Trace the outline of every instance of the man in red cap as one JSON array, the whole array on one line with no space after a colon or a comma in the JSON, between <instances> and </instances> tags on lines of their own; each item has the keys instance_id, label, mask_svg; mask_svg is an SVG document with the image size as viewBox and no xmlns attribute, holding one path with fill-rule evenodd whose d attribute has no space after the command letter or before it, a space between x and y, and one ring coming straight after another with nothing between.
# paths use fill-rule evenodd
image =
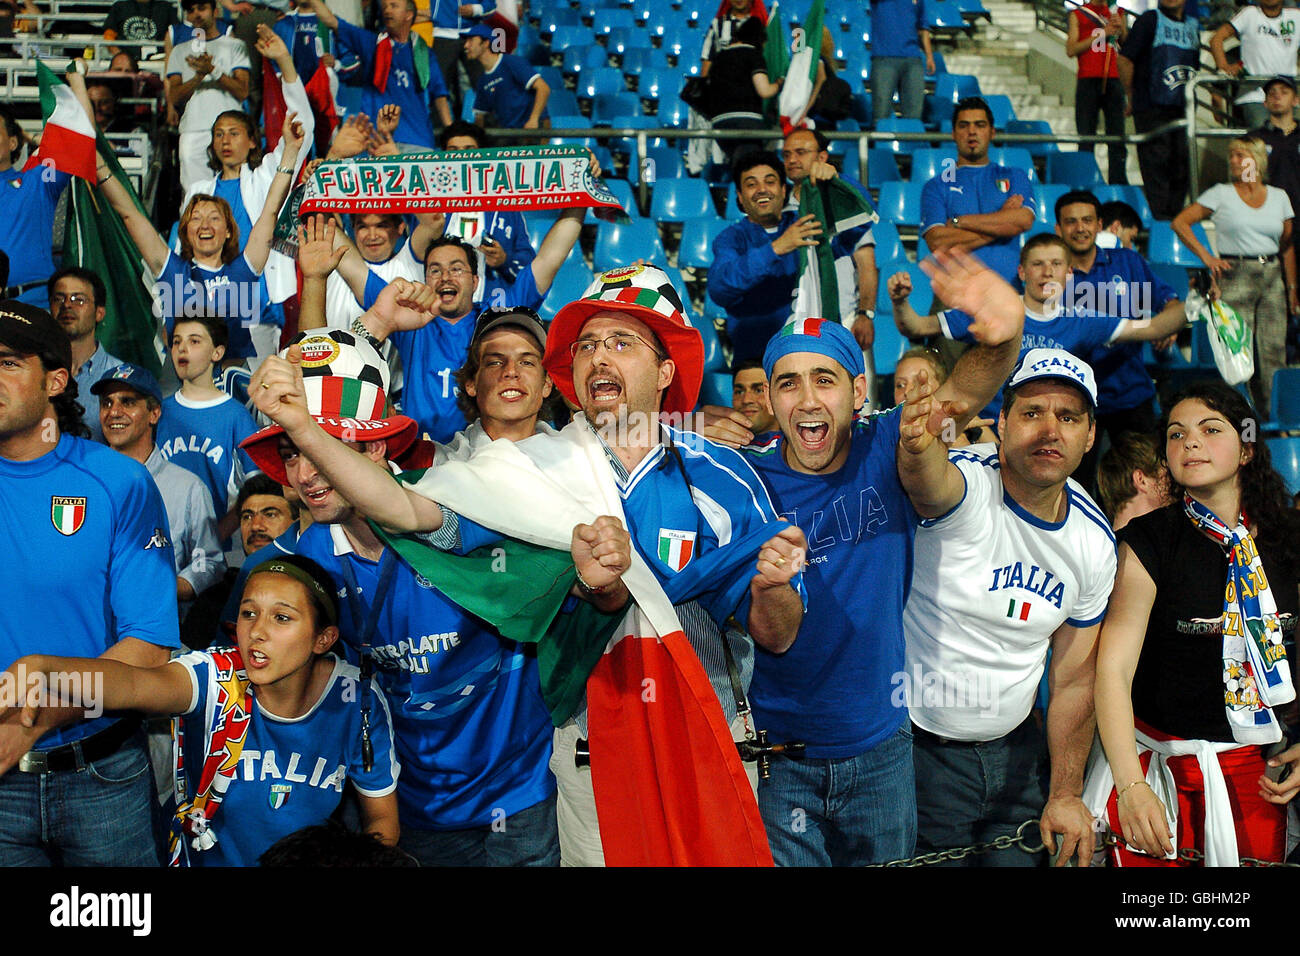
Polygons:
<instances>
[{"instance_id":1,"label":"man in red cap","mask_svg":"<svg viewBox=\"0 0 1300 956\"><path fill-rule=\"evenodd\" d=\"M780 523L756 474L737 453L660 421L661 414L686 416L694 407L703 373L703 341L686 319L682 300L665 273L651 266L632 266L603 273L581 299L560 309L548 333L544 365L564 398L583 409L558 437L535 436L512 446L500 441L467 462L431 469L420 483L398 494L391 479L355 454L347 454L309 427L290 390L260 406L316 461L331 481L387 529L428 534L434 545L468 552L507 534L570 551L578 574L574 592L601 609L643 611L663 642L624 639L612 645L586 684L588 698L557 732L551 767L559 779L561 847L565 863L734 861L771 862L757 809L735 751L713 750L674 736L678 726L706 726L712 734L754 736L744 692L752 673L753 640L778 653L790 645L803 616L799 571L806 542L797 527ZM727 793L720 795L695 773L700 790L682 793L683 777L667 762L648 772L610 726L621 720L646 721L639 743L655 749L655 758L717 763ZM629 654L642 654L657 677L632 683L611 674ZM689 715L670 727L656 722L668 710L668 683L680 674L690 690L670 699ZM666 706L644 709L625 706L635 694ZM675 836L696 823L698 839L685 848ZM666 653L676 670L656 669ZM591 771L584 768L589 739ZM726 627L733 615L740 629Z\"/></svg>"}]
</instances>

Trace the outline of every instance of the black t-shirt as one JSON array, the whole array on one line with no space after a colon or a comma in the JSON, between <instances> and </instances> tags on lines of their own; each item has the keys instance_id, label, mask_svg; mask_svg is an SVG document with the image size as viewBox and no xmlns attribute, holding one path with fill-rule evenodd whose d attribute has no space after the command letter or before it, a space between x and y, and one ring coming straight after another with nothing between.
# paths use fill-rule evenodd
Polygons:
<instances>
[{"instance_id":1,"label":"black t-shirt","mask_svg":"<svg viewBox=\"0 0 1300 956\"><path fill-rule=\"evenodd\" d=\"M1234 739L1225 713L1221 624L1229 558L1223 547L1196 529L1179 503L1136 518L1118 533L1119 542L1127 543L1155 583L1157 591L1133 682L1132 694L1135 717L1156 729L1179 738L1229 742ZM1263 566L1288 642L1293 639L1300 605L1296 567L1284 565L1260 548Z\"/></svg>"},{"instance_id":2,"label":"black t-shirt","mask_svg":"<svg viewBox=\"0 0 1300 956\"><path fill-rule=\"evenodd\" d=\"M163 40L169 28L179 22L174 4L163 0L153 0L143 4L135 0L120 0L110 8L104 26L105 30L114 30L120 39L139 40Z\"/></svg>"},{"instance_id":3,"label":"black t-shirt","mask_svg":"<svg viewBox=\"0 0 1300 956\"><path fill-rule=\"evenodd\" d=\"M763 101L754 88L752 77L754 73L765 72L766 66L762 54L752 46L738 44L717 52L712 59L709 75L710 93L710 105L715 118L720 115L739 113L763 114Z\"/></svg>"},{"instance_id":4,"label":"black t-shirt","mask_svg":"<svg viewBox=\"0 0 1300 956\"><path fill-rule=\"evenodd\" d=\"M1268 147L1268 183L1284 190L1292 202L1293 210L1300 210L1296 203L1300 201L1300 124L1288 134L1273 126L1271 121L1267 121L1250 135L1260 138Z\"/></svg>"}]
</instances>

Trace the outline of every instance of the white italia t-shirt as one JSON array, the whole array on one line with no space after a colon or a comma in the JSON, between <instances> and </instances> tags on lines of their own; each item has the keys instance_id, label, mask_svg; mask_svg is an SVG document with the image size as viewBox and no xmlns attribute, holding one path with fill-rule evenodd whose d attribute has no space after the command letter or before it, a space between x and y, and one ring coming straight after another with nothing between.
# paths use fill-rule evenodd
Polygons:
<instances>
[{"instance_id":1,"label":"white italia t-shirt","mask_svg":"<svg viewBox=\"0 0 1300 956\"><path fill-rule=\"evenodd\" d=\"M1300 29L1300 10L1285 7L1276 18L1268 18L1258 6L1243 6L1230 20L1240 40L1242 61L1248 75L1266 77L1281 75L1295 77L1297 62L1297 36ZM1237 99L1236 103L1263 103L1265 96L1262 88L1245 93Z\"/></svg>"},{"instance_id":2,"label":"white italia t-shirt","mask_svg":"<svg viewBox=\"0 0 1300 956\"><path fill-rule=\"evenodd\" d=\"M1083 628L1099 622L1104 615L1116 572L1115 539L1099 508L1074 480L1067 481L1068 509L1063 521L1047 523L1020 507L1003 490L997 446L982 443L949 452L966 483L962 501L943 517L922 521L916 535L912 585L905 610L906 672L902 681L912 721L933 734L959 740L993 740L1010 732L1026 718L1033 705L1053 632L1064 623Z\"/></svg>"}]
</instances>

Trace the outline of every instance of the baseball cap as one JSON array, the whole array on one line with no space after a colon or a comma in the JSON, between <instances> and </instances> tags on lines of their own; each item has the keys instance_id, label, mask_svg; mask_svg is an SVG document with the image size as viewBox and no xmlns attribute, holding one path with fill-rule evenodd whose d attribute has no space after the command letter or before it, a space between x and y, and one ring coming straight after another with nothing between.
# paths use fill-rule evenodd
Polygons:
<instances>
[{"instance_id":1,"label":"baseball cap","mask_svg":"<svg viewBox=\"0 0 1300 956\"><path fill-rule=\"evenodd\" d=\"M518 328L534 337L545 353L547 337L546 331L537 313L530 309L519 307L511 308L491 308L481 312L474 330L469 349L470 353L491 332L504 326Z\"/></svg>"},{"instance_id":2,"label":"baseball cap","mask_svg":"<svg viewBox=\"0 0 1300 956\"><path fill-rule=\"evenodd\" d=\"M1297 86L1294 77L1283 74L1279 74L1268 80L1263 86L1263 90L1267 93L1270 87L1276 83L1282 83L1289 87L1293 92L1297 92Z\"/></svg>"},{"instance_id":3,"label":"baseball cap","mask_svg":"<svg viewBox=\"0 0 1300 956\"><path fill-rule=\"evenodd\" d=\"M664 395L662 411L670 413L687 413L693 410L702 384L705 355L702 337L686 316L682 298L665 272L655 266L633 265L609 270L597 276L580 299L561 307L551 324L543 364L563 396L575 405L580 405L573 380L573 361L570 349L588 320L600 312L623 312L644 323L653 331L676 366L676 372Z\"/></svg>"},{"instance_id":4,"label":"baseball cap","mask_svg":"<svg viewBox=\"0 0 1300 956\"><path fill-rule=\"evenodd\" d=\"M72 369L72 353L70 340L65 330L46 310L15 300L0 300L0 342L23 354L37 355L53 360L53 368Z\"/></svg>"},{"instance_id":5,"label":"baseball cap","mask_svg":"<svg viewBox=\"0 0 1300 956\"><path fill-rule=\"evenodd\" d=\"M1038 348L1030 350L1023 355L1006 383L1005 390L1013 390L1033 381L1054 379L1068 382L1082 391L1088 399L1091 410L1095 411L1097 404L1097 392L1093 370L1089 364L1065 350L1049 348Z\"/></svg>"},{"instance_id":6,"label":"baseball cap","mask_svg":"<svg viewBox=\"0 0 1300 956\"><path fill-rule=\"evenodd\" d=\"M494 37L494 31L482 22L478 22L467 28L461 30L460 34L463 38L474 37L478 37L491 41Z\"/></svg>"},{"instance_id":7,"label":"baseball cap","mask_svg":"<svg viewBox=\"0 0 1300 956\"><path fill-rule=\"evenodd\" d=\"M154 399L161 405L163 399L160 386L154 376L145 369L129 363L123 363L110 370L90 387L91 394L99 396L120 385L130 387L141 394Z\"/></svg>"}]
</instances>

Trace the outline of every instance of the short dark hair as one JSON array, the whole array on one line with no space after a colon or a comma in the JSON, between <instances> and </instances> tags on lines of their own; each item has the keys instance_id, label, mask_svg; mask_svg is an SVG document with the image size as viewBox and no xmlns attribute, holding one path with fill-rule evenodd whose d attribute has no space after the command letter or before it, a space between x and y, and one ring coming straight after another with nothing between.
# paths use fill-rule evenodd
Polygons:
<instances>
[{"instance_id":1,"label":"short dark hair","mask_svg":"<svg viewBox=\"0 0 1300 956\"><path fill-rule=\"evenodd\" d=\"M264 867L317 867L340 868L375 867L408 867L419 866L415 858L398 848L385 845L376 834L357 832L334 820L328 820L324 823L302 828L279 839L260 855L258 865Z\"/></svg>"},{"instance_id":2,"label":"short dark hair","mask_svg":"<svg viewBox=\"0 0 1300 956\"><path fill-rule=\"evenodd\" d=\"M1074 204L1089 204L1093 206L1097 216L1101 218L1102 204L1095 194L1088 190L1071 190L1058 198L1055 203L1054 208L1055 221L1059 224L1061 220L1061 213L1064 207Z\"/></svg>"},{"instance_id":3,"label":"short dark hair","mask_svg":"<svg viewBox=\"0 0 1300 956\"><path fill-rule=\"evenodd\" d=\"M10 163L15 162L20 154L23 147L23 140L20 127L10 107L5 104L0 104L0 122L3 122L6 131L9 136L17 140L17 145L10 155Z\"/></svg>"},{"instance_id":4,"label":"short dark hair","mask_svg":"<svg viewBox=\"0 0 1300 956\"><path fill-rule=\"evenodd\" d=\"M473 246L457 237L444 235L432 241L429 246L424 258L426 269L433 250L438 248L450 246L458 248L466 255L472 275L478 276L478 260L477 251Z\"/></svg>"},{"instance_id":5,"label":"short dark hair","mask_svg":"<svg viewBox=\"0 0 1300 956\"><path fill-rule=\"evenodd\" d=\"M222 318L211 315L201 314L192 316L188 315L181 315L176 317L173 326L173 335L176 327L183 323L197 323L202 325L207 331L212 341L214 346L227 346L229 341L229 333L226 321Z\"/></svg>"},{"instance_id":6,"label":"short dark hair","mask_svg":"<svg viewBox=\"0 0 1300 956\"><path fill-rule=\"evenodd\" d=\"M1104 513L1112 523L1121 506L1136 496L1137 490L1134 485L1132 476L1134 469L1152 478L1159 478L1165 470L1156 441L1150 434L1130 431L1124 431L1112 437L1110 448L1099 459L1097 479L1098 499Z\"/></svg>"},{"instance_id":7,"label":"short dark hair","mask_svg":"<svg viewBox=\"0 0 1300 956\"><path fill-rule=\"evenodd\" d=\"M349 214L351 225L354 233L359 224L359 220L367 216L376 216L398 226L403 225L406 221L401 213L388 213L364 211Z\"/></svg>"},{"instance_id":8,"label":"short dark hair","mask_svg":"<svg viewBox=\"0 0 1300 956\"><path fill-rule=\"evenodd\" d=\"M972 110L982 110L985 114L990 125L995 127L995 122L993 112L987 102L981 96L969 96L961 99L953 106L952 120L954 127L958 116L961 112Z\"/></svg>"},{"instance_id":9,"label":"short dark hair","mask_svg":"<svg viewBox=\"0 0 1300 956\"><path fill-rule=\"evenodd\" d=\"M761 360L757 358L750 358L738 361L734 363L731 370L731 374L733 378L741 372L754 369L765 370Z\"/></svg>"},{"instance_id":10,"label":"short dark hair","mask_svg":"<svg viewBox=\"0 0 1300 956\"><path fill-rule=\"evenodd\" d=\"M1125 202L1116 200L1102 204L1099 213L1099 219L1103 226L1108 225L1113 222L1118 221L1123 228L1141 228L1142 224L1141 218L1133 207Z\"/></svg>"},{"instance_id":11,"label":"short dark hair","mask_svg":"<svg viewBox=\"0 0 1300 956\"><path fill-rule=\"evenodd\" d=\"M774 152L770 150L754 150L742 155L732 166L732 179L738 190L743 175L753 168L765 165L771 167L777 174L781 181L783 188L787 188L788 184L786 180L784 161Z\"/></svg>"},{"instance_id":12,"label":"short dark hair","mask_svg":"<svg viewBox=\"0 0 1300 956\"><path fill-rule=\"evenodd\" d=\"M472 137L480 148L487 148L491 145L490 140L482 126L475 123L463 120L457 120L444 127L439 134L437 141L440 149L446 150L451 139L464 136Z\"/></svg>"},{"instance_id":13,"label":"short dark hair","mask_svg":"<svg viewBox=\"0 0 1300 956\"><path fill-rule=\"evenodd\" d=\"M91 288L95 307L102 307L106 305L107 297L106 287L103 281L95 272L80 266L66 266L53 273L47 282L47 297L52 297L56 283L65 278L71 278L87 283Z\"/></svg>"},{"instance_id":14,"label":"short dark hair","mask_svg":"<svg viewBox=\"0 0 1300 956\"><path fill-rule=\"evenodd\" d=\"M247 479L239 490L236 501L236 513L240 512L249 498L256 495L280 497L286 501L290 515L293 519L297 520L300 512L298 504L287 497L282 486L268 476L262 473L258 473Z\"/></svg>"}]
</instances>

